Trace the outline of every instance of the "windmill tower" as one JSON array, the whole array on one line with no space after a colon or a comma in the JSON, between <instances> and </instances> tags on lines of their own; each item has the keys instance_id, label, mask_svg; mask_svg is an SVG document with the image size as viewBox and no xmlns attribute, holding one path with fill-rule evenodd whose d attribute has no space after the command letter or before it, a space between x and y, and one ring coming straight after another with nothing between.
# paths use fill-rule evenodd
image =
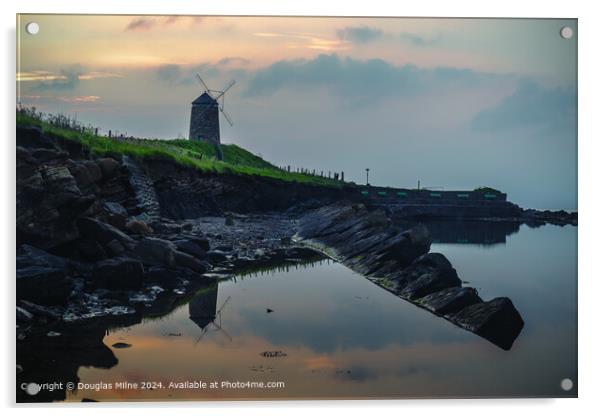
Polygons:
<instances>
[{"instance_id":1,"label":"windmill tower","mask_svg":"<svg viewBox=\"0 0 602 416\"><path fill-rule=\"evenodd\" d=\"M197 78L203 89L203 93L192 102L190 123L189 140L198 141L204 141L215 144L220 144L219 112L221 112L229 124L233 124L230 118L224 109L224 94L235 84L235 80L231 81L225 86L223 90L213 90L209 89L198 73Z\"/></svg>"}]
</instances>

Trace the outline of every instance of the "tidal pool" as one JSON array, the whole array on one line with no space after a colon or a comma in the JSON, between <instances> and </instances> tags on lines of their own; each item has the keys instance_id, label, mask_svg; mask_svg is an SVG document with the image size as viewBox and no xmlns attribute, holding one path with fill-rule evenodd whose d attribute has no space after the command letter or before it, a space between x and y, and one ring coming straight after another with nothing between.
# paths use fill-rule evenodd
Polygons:
<instances>
[{"instance_id":1,"label":"tidal pool","mask_svg":"<svg viewBox=\"0 0 602 416\"><path fill-rule=\"evenodd\" d=\"M499 397L574 397L577 390L577 227L548 225L534 229L526 226L476 230L473 222L470 235L461 235L466 225L439 223L431 251L445 254L457 270L460 278L476 288L485 301L498 296L510 297L526 324L510 351L504 351L491 343L397 297L343 266L328 260L302 266L271 270L220 281L216 286L201 291L189 302L163 317L145 320L137 325L109 331L103 341L108 346L118 343L131 344L129 348L111 348L119 363L109 369L79 367L78 376L87 388L68 393L67 400L170 400L239 399ZM573 380L573 389L565 392L561 387L561 379ZM138 383L137 388L117 383Z\"/></svg>"}]
</instances>

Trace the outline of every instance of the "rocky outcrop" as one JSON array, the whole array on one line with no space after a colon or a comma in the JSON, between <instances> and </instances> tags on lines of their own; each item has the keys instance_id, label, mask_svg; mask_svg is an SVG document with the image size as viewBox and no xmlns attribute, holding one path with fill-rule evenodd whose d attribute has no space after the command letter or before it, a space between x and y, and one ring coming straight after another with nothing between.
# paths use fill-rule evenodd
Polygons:
<instances>
[{"instance_id":1,"label":"rocky outcrop","mask_svg":"<svg viewBox=\"0 0 602 416\"><path fill-rule=\"evenodd\" d=\"M368 210L363 204L340 203L318 209L302 216L294 240L324 253L361 274L400 297L443 317L457 325L486 339L506 350L510 349L525 324L509 298L496 298L488 302L482 301L475 288L463 287L455 269L441 253L429 253L430 239L428 231L422 224L403 230L392 224L382 210Z\"/></svg>"}]
</instances>

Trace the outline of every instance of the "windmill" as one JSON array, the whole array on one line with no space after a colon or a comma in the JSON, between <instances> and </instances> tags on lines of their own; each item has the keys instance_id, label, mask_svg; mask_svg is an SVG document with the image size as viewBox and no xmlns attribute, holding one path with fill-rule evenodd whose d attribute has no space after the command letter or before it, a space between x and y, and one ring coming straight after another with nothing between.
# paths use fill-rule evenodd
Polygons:
<instances>
[{"instance_id":1,"label":"windmill","mask_svg":"<svg viewBox=\"0 0 602 416\"><path fill-rule=\"evenodd\" d=\"M219 112L221 112L224 117L229 124L233 125L231 118L224 110L224 103L225 93L235 84L234 80L230 81L222 90L213 90L208 87L198 73L196 76L200 84L203 89L203 93L192 102L190 124L189 139L195 141L204 141L219 145L220 139Z\"/></svg>"}]
</instances>

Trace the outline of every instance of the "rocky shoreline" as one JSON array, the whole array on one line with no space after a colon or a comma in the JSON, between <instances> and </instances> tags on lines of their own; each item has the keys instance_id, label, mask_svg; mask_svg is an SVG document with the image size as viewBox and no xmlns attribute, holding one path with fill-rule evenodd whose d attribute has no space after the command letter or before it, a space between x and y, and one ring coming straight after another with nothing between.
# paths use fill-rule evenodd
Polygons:
<instances>
[{"instance_id":1,"label":"rocky shoreline","mask_svg":"<svg viewBox=\"0 0 602 416\"><path fill-rule=\"evenodd\" d=\"M395 227L382 210L369 210L362 204L339 203L310 212L300 218L298 232L294 237L295 241L317 250L363 275L398 296L430 311L465 329L486 339L503 349L509 350L524 326L524 322L509 298L501 297L484 302L473 287L464 287L455 270L445 256L439 253L430 253L430 236L427 228L420 224L405 230Z\"/></svg>"},{"instance_id":2,"label":"rocky shoreline","mask_svg":"<svg viewBox=\"0 0 602 416\"><path fill-rule=\"evenodd\" d=\"M463 287L454 269L443 255L430 252L429 231L414 220L406 229L393 226L390 217L380 209L369 209L353 200L346 202L346 192L300 184L286 184L270 179L201 173L164 159L137 160L120 154L98 156L89 152L81 143L50 135L36 128L17 127L17 303L17 379L27 381L31 375L47 374L50 381L61 375L65 381L77 381L77 369L81 364L109 368L117 363L114 354L102 341L108 327L134 325L147 316L160 316L189 300L199 291L215 286L220 279L255 269L306 262L331 257L401 297L487 339L508 350L524 324L508 298L498 298L485 303L472 288ZM530 211L523 217L490 220L528 222L534 226L544 223L577 223L576 214ZM64 400L64 391L35 396L35 401ZM34 400L18 388L18 401ZM42 353L35 352L42 343L45 347Z\"/></svg>"}]
</instances>

